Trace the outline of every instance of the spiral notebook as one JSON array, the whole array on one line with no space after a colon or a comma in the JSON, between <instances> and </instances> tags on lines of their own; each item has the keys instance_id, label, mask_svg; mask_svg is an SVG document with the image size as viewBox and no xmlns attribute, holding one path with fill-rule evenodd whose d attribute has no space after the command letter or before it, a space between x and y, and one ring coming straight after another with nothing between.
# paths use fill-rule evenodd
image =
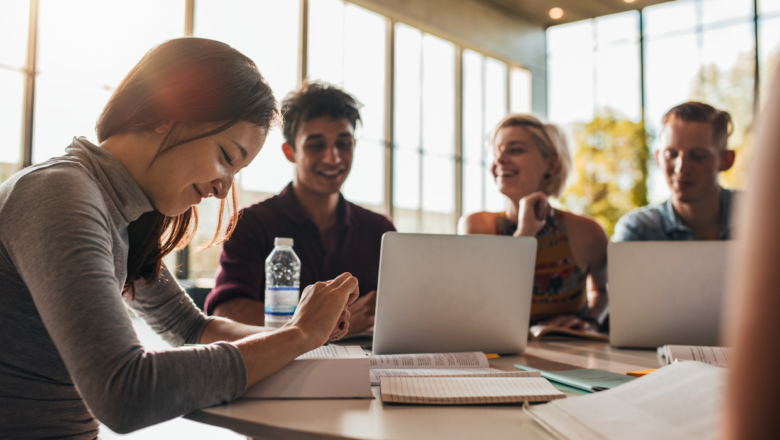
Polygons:
<instances>
[{"instance_id":1,"label":"spiral notebook","mask_svg":"<svg viewBox=\"0 0 780 440\"><path fill-rule=\"evenodd\" d=\"M536 372L524 372L522 377L381 377L381 396L383 402L414 404L452 405L469 404L490 404L532 402L545 402L566 397L566 395L558 390Z\"/></svg>"}]
</instances>

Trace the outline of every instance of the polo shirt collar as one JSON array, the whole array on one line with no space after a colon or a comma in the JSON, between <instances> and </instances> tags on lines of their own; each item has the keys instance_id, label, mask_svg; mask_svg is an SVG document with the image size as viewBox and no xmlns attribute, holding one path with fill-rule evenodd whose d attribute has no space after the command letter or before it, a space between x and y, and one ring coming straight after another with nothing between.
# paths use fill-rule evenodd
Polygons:
<instances>
[{"instance_id":1,"label":"polo shirt collar","mask_svg":"<svg viewBox=\"0 0 780 440\"><path fill-rule=\"evenodd\" d=\"M672 199L671 198L664 203L663 215L665 220L664 223L664 229L667 234L676 231L681 231L693 234L693 231L689 227L676 212L673 207Z\"/></svg>"},{"instance_id":2,"label":"polo shirt collar","mask_svg":"<svg viewBox=\"0 0 780 440\"><path fill-rule=\"evenodd\" d=\"M664 217L664 229L666 233L678 231L694 234L690 228L676 212L673 207L671 198L664 203L662 212ZM729 221L731 205L731 195L732 191L724 188L720 187L720 197L721 225L719 239L726 239L729 235Z\"/></svg>"},{"instance_id":3,"label":"polo shirt collar","mask_svg":"<svg viewBox=\"0 0 780 440\"><path fill-rule=\"evenodd\" d=\"M309 216L300 204L295 195L292 182L285 187L279 195L279 199L282 209L289 218L299 226L310 220ZM344 226L352 227L356 225L357 221L354 217L354 212L351 206L345 199L342 194L339 194L339 199L337 207L337 228Z\"/></svg>"}]
</instances>

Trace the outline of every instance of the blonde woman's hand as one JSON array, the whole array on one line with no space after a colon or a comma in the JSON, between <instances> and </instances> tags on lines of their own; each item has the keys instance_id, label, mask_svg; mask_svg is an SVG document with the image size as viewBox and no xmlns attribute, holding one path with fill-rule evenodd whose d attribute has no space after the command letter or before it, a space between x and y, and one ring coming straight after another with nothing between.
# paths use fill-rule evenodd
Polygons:
<instances>
[{"instance_id":1,"label":"blonde woman's hand","mask_svg":"<svg viewBox=\"0 0 780 440\"><path fill-rule=\"evenodd\" d=\"M587 331L597 331L597 325L593 322L581 319L573 315L561 315L545 321L537 323L541 326L567 328L574 330Z\"/></svg>"},{"instance_id":2,"label":"blonde woman's hand","mask_svg":"<svg viewBox=\"0 0 780 440\"><path fill-rule=\"evenodd\" d=\"M535 192L521 199L519 203L518 222L518 227L515 236L535 236L544 226L548 217L552 214L552 209L545 194L541 192Z\"/></svg>"},{"instance_id":3,"label":"blonde woman's hand","mask_svg":"<svg viewBox=\"0 0 780 440\"><path fill-rule=\"evenodd\" d=\"M292 319L286 326L293 326L302 330L312 349L320 347L330 339L337 339L346 334L349 328L349 320L350 314L347 307L355 301L359 295L358 279L348 273L344 273L333 280L325 282L318 282L305 288L298 306Z\"/></svg>"}]
</instances>

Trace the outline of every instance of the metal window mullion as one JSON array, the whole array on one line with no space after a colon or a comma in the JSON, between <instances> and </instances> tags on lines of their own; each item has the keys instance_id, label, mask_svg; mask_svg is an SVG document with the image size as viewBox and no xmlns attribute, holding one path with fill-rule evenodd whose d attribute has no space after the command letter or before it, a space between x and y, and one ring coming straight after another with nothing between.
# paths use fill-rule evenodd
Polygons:
<instances>
[{"instance_id":1,"label":"metal window mullion","mask_svg":"<svg viewBox=\"0 0 780 440\"><path fill-rule=\"evenodd\" d=\"M38 16L39 4L38 0L30 0L29 19L26 65L24 70L25 74L25 81L23 111L22 150L22 166L25 167L32 165L32 151L34 116L34 111L36 84L37 68L37 47L38 25Z\"/></svg>"},{"instance_id":2,"label":"metal window mullion","mask_svg":"<svg viewBox=\"0 0 780 440\"><path fill-rule=\"evenodd\" d=\"M647 137L646 122L645 117L646 113L645 70L644 60L645 56L644 51L645 44L644 29L644 15L643 10L639 10L639 19L638 23L639 31L639 55L640 89L641 120L645 138Z\"/></svg>"},{"instance_id":3,"label":"metal window mullion","mask_svg":"<svg viewBox=\"0 0 780 440\"><path fill-rule=\"evenodd\" d=\"M593 41L592 50L592 56L593 64L592 68L593 82L593 92L592 96L593 100L593 117L595 118L600 112L598 95L599 91L598 78L598 59L599 51L597 27L593 18L590 21Z\"/></svg>"},{"instance_id":4,"label":"metal window mullion","mask_svg":"<svg viewBox=\"0 0 780 440\"><path fill-rule=\"evenodd\" d=\"M420 74L419 78L420 90L419 107L420 111L419 126L420 129L419 134L418 158L419 158L418 170L419 186L418 190L419 204L417 215L418 227L418 231L422 233L423 225L423 172L424 150L423 140L424 122L424 37L425 33L421 33L421 44L419 53L420 59Z\"/></svg>"},{"instance_id":5,"label":"metal window mullion","mask_svg":"<svg viewBox=\"0 0 780 440\"><path fill-rule=\"evenodd\" d=\"M754 10L753 18L754 26L754 38L755 42L754 49L754 92L753 115L754 120L760 109L760 89L761 85L760 81L759 38L759 23L758 0L753 0Z\"/></svg>"},{"instance_id":6,"label":"metal window mullion","mask_svg":"<svg viewBox=\"0 0 780 440\"><path fill-rule=\"evenodd\" d=\"M299 29L298 60L297 84L299 89L301 87L308 75L308 20L309 4L308 0L300 0Z\"/></svg>"},{"instance_id":7,"label":"metal window mullion","mask_svg":"<svg viewBox=\"0 0 780 440\"><path fill-rule=\"evenodd\" d=\"M195 0L185 0L185 13L184 32L184 36L189 37L194 36L194 18Z\"/></svg>"},{"instance_id":8,"label":"metal window mullion","mask_svg":"<svg viewBox=\"0 0 780 440\"><path fill-rule=\"evenodd\" d=\"M482 210L487 210L487 202L486 198L487 190L486 180L487 176L486 171L488 153L487 148L487 140L489 136L487 132L486 109L487 98L486 93L487 89L486 84L486 61L484 55L482 55L480 66L481 71L480 78L480 89L481 87L480 100L481 113L480 122L481 144L480 169L480 193Z\"/></svg>"},{"instance_id":9,"label":"metal window mullion","mask_svg":"<svg viewBox=\"0 0 780 440\"><path fill-rule=\"evenodd\" d=\"M508 115L511 113L511 66L506 63L504 63L506 67L506 88L505 86L506 105L505 114Z\"/></svg>"},{"instance_id":10,"label":"metal window mullion","mask_svg":"<svg viewBox=\"0 0 780 440\"><path fill-rule=\"evenodd\" d=\"M384 195L385 212L389 217L393 218L394 214L394 151L395 146L394 139L394 66L395 58L394 54L395 22L386 17L385 72L385 116L384 120L385 124L384 130L385 138Z\"/></svg>"},{"instance_id":11,"label":"metal window mullion","mask_svg":"<svg viewBox=\"0 0 780 440\"><path fill-rule=\"evenodd\" d=\"M191 249L189 244L175 253L175 262L176 266L173 271L177 279L188 279L190 275L190 253ZM184 33L185 38L194 36L194 26L195 4L195 0L185 0Z\"/></svg>"},{"instance_id":12,"label":"metal window mullion","mask_svg":"<svg viewBox=\"0 0 780 440\"><path fill-rule=\"evenodd\" d=\"M463 48L458 45L455 52L455 107L454 111L455 125L454 165L455 179L455 206L454 219L456 232L458 222L463 214L463 65L462 60Z\"/></svg>"}]
</instances>

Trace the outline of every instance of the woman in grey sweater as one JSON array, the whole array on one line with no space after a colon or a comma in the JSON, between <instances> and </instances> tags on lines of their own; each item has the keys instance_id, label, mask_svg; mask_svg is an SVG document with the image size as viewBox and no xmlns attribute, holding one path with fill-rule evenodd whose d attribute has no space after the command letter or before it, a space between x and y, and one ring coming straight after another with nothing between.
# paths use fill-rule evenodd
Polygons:
<instances>
[{"instance_id":1,"label":"woman in grey sweater","mask_svg":"<svg viewBox=\"0 0 780 440\"><path fill-rule=\"evenodd\" d=\"M66 149L67 154L22 170L0 186L0 438L34 438L53 437L91 439L98 435L98 419L117 432L128 432L202 408L236 399L246 389L301 354L345 333L349 326L347 307L358 295L357 280L349 274L306 288L292 322L273 332L219 318L207 318L193 305L161 260L168 253L187 244L197 226L196 206L204 197L217 196L224 204L236 173L257 155L278 115L273 95L252 61L223 43L194 37L168 41L149 52L118 86L97 123L99 146L79 137ZM156 352L145 351L136 336L124 305L130 306L175 348Z\"/></svg>"}]
</instances>

